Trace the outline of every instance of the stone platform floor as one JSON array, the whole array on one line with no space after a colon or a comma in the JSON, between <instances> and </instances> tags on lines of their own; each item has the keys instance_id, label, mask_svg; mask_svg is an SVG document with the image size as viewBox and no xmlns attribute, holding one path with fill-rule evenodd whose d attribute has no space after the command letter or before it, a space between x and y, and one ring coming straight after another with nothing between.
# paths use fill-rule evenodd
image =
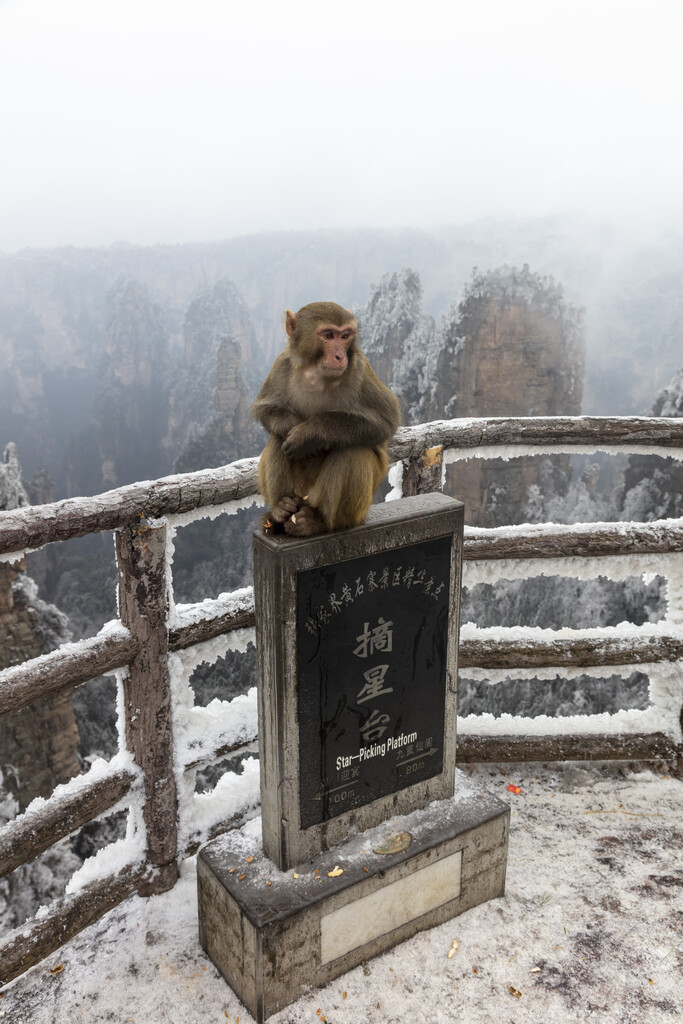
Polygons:
<instances>
[{"instance_id":1,"label":"stone platform floor","mask_svg":"<svg viewBox=\"0 0 683 1024\"><path fill-rule=\"evenodd\" d=\"M275 1024L400 1024L404 1022L484 1024L658 1024L683 1019L683 784L660 768L583 764L463 767L493 793L509 801L512 813L506 895L418 936L304 997L269 1019ZM146 901L134 896L0 993L0 1024L71 1024L75 1022L161 1024L251 1024L251 1018L202 951L197 940L194 862L188 862L174 891ZM519 794L508 791L509 783L522 788Z\"/></svg>"}]
</instances>

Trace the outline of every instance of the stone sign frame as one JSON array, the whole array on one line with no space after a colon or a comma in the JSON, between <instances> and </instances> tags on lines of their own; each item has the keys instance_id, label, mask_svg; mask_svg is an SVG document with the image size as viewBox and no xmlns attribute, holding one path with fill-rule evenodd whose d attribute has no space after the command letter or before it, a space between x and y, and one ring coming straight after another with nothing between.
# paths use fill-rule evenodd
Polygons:
<instances>
[{"instance_id":1,"label":"stone sign frame","mask_svg":"<svg viewBox=\"0 0 683 1024\"><path fill-rule=\"evenodd\" d=\"M256 532L253 543L258 679L258 706L264 853L283 871L302 863L343 840L351 831L361 832L397 814L406 814L431 802L453 796L456 741L457 659L462 561L463 504L438 492L372 506L365 524L349 530L303 540ZM299 688L299 666L298 577L307 571L427 543L438 538L450 538L450 553L442 763L439 773L320 822L301 828Z\"/></svg>"}]
</instances>

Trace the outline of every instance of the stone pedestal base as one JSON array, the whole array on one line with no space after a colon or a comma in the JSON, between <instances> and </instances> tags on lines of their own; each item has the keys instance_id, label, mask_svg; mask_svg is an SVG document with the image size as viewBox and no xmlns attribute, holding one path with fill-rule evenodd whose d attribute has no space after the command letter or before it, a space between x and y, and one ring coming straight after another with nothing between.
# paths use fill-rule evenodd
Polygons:
<instances>
[{"instance_id":1,"label":"stone pedestal base","mask_svg":"<svg viewBox=\"0 0 683 1024\"><path fill-rule=\"evenodd\" d=\"M351 837L302 866L284 873L264 856L255 822L221 837L205 847L198 856L199 932L201 945L259 1024L297 998L305 987L321 985L417 933L445 921L478 904L504 893L509 823L508 805L474 786L466 776L456 772L456 795Z\"/></svg>"}]
</instances>

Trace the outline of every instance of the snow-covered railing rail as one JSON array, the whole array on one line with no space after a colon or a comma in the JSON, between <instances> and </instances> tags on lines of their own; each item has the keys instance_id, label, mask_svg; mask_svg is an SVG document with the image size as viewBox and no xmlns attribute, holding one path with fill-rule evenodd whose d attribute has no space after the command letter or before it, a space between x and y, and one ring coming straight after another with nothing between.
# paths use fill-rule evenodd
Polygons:
<instances>
[{"instance_id":1,"label":"snow-covered railing rail","mask_svg":"<svg viewBox=\"0 0 683 1024\"><path fill-rule=\"evenodd\" d=\"M20 508L0 513L0 560L12 553L37 549L48 543L126 527L141 519L154 520L167 516L193 512L199 508L226 505L257 493L257 457L233 463L226 467L172 476L125 486L91 497L71 498L49 504Z\"/></svg>"},{"instance_id":2,"label":"snow-covered railing rail","mask_svg":"<svg viewBox=\"0 0 683 1024\"><path fill-rule=\"evenodd\" d=\"M438 448L444 449L446 463L451 459L482 458L544 453L605 451L635 454L662 454L683 458L683 420L672 418L632 417L531 417L527 418L488 418L431 422L413 427L400 428L391 446L393 460L423 464L425 452ZM200 507L219 506L257 493L257 458L236 462L227 467L168 477L118 488L91 498L77 498L0 513L0 554L36 549L47 543L128 525L138 517L150 519L192 511Z\"/></svg>"},{"instance_id":3,"label":"snow-covered railing rail","mask_svg":"<svg viewBox=\"0 0 683 1024\"><path fill-rule=\"evenodd\" d=\"M467 623L461 629L459 666L470 676L498 683L507 677L549 679L557 675L599 674L600 667L614 666L624 675L637 666L648 672L651 706L646 710L550 719L479 715L458 719L458 759L480 761L624 758L681 758L681 734L683 610L683 519L649 523L597 523L572 526L545 525L465 530L463 585L547 575L571 577L625 579L629 576L663 576L667 584L667 616L657 627L637 626L601 630L479 629ZM552 418L497 418L431 422L398 431L392 454L401 462L390 471L395 494L412 494L442 488L447 464L474 458L513 458L525 455L572 453L651 454L683 460L683 420L674 418L622 417L560 417Z\"/></svg>"},{"instance_id":4,"label":"snow-covered railing rail","mask_svg":"<svg viewBox=\"0 0 683 1024\"><path fill-rule=\"evenodd\" d=\"M174 532L194 519L231 512L256 500L257 459L246 459L224 467L124 487L95 496L0 512L0 560L15 562L44 544L107 530L115 530L119 575L119 617L93 637L0 672L0 714L7 714L101 674L114 672L118 677L121 750L108 764L102 761L0 829L0 877L99 816L128 807L128 837L87 861L69 884L66 895L0 943L0 984L23 972L133 891L156 893L175 884L178 862L209 838L252 813L258 801L258 764L246 760L241 774L227 773L210 794L194 794L194 771L256 741L256 692L195 708L188 678L196 666L253 642L254 613L252 588L187 606L175 606L170 569ZM592 717L591 733L565 719L553 719L540 733L531 720L497 720L478 730L477 715L460 722L459 760L674 757L680 753L680 667L683 651L683 520L654 523L511 527L497 530L465 530L465 583L532 576L540 573L614 577L656 573L668 579L669 612L663 624L620 630L488 630L463 627L459 664L470 673L563 671L568 675L600 666L647 666L654 678L654 711ZM683 422L676 419L562 417L444 421L400 429L392 446L394 495L441 489L444 465L451 461L571 451L653 453L683 458Z\"/></svg>"},{"instance_id":5,"label":"snow-covered railing rail","mask_svg":"<svg viewBox=\"0 0 683 1024\"><path fill-rule=\"evenodd\" d=\"M533 628L480 629L468 623L462 627L460 667L470 676L498 683L507 677L549 679L555 674L570 677L584 674L600 675L600 668L618 669L623 676L639 668L649 676L650 707L644 710L621 711L616 714L527 719L517 716L473 716L460 720L458 749L461 760L644 759L681 758L681 707L683 697L683 519L673 519L647 523L598 523L563 526L553 524L516 526L487 530L466 528L464 586L545 575L592 579L599 576L622 581L632 577L663 577L667 590L667 612L663 622L639 626L623 623L617 627L554 630ZM680 449L669 454L682 458Z\"/></svg>"},{"instance_id":6,"label":"snow-covered railing rail","mask_svg":"<svg viewBox=\"0 0 683 1024\"><path fill-rule=\"evenodd\" d=\"M213 660L232 645L243 647L254 617L251 589L193 606L175 608L169 567L174 530L196 516L218 514L253 502L257 495L256 458L221 468L124 487L101 495L0 513L0 560L14 562L47 543L107 530L115 530L119 579L119 619L107 624L95 637L64 645L52 652L0 672L0 714L8 714L102 674L116 673L119 685L119 727L121 750L109 763L99 760L85 774L58 788L51 797L34 801L26 811L0 829L0 877L35 858L53 844L101 816L128 809L128 836L86 861L68 885L66 894L0 943L0 985L37 962L134 891L150 894L174 885L178 862L210 837L243 819L258 803L258 769L249 764L230 788L220 784L214 794L194 794L195 769L249 745L257 735L255 695L193 708L189 672L203 660Z\"/></svg>"},{"instance_id":7,"label":"snow-covered railing rail","mask_svg":"<svg viewBox=\"0 0 683 1024\"><path fill-rule=\"evenodd\" d=\"M638 417L534 417L516 418L504 417L433 421L413 427L400 428L392 445L392 457L403 460L421 457L424 452L437 446L449 451L451 458L491 458L540 453L614 451L636 454L652 454L657 448L666 449L666 455L675 455L675 449L683 449L683 420L674 418Z\"/></svg>"}]
</instances>

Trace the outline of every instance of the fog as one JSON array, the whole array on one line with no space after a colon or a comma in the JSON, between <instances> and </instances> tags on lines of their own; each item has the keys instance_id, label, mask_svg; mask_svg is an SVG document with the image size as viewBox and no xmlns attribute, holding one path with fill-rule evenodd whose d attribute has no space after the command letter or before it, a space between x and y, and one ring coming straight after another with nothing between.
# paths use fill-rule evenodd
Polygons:
<instances>
[{"instance_id":1,"label":"fog","mask_svg":"<svg viewBox=\"0 0 683 1024\"><path fill-rule=\"evenodd\" d=\"M0 250L11 252L27 246L106 245L119 240L142 244L215 239L268 230L349 227L437 226L487 216L543 215L567 209L624 221L668 223L681 217L683 92L680 53L683 7L677 0L557 3L497 0L468 5L398 0L349 0L335 5L306 0L236 4L221 0L120 2L110 6L82 0L0 0L0 65L2 162L0 198Z\"/></svg>"}]
</instances>

